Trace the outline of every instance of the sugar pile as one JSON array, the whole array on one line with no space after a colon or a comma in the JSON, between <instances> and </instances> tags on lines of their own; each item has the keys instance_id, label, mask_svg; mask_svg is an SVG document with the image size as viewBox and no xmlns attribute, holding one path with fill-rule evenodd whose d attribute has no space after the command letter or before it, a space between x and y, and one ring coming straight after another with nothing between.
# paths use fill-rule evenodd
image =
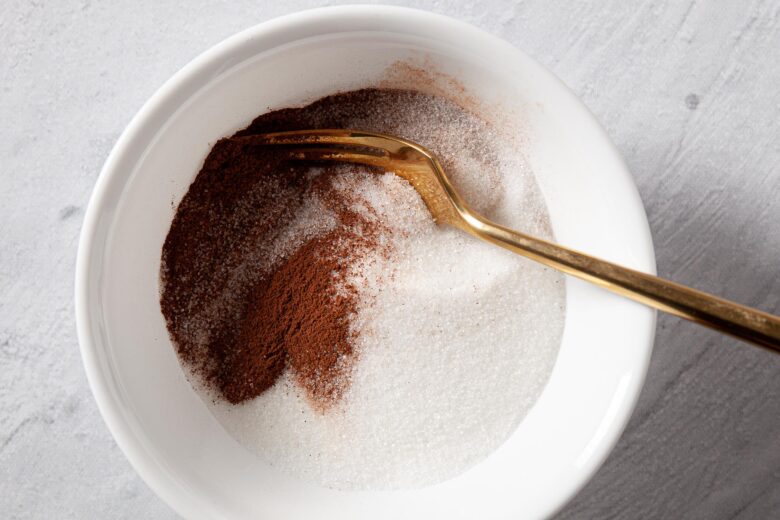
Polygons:
<instances>
[{"instance_id":1,"label":"sugar pile","mask_svg":"<svg viewBox=\"0 0 780 520\"><path fill-rule=\"evenodd\" d=\"M216 397L205 385L195 385L216 418L240 443L282 472L338 489L390 489L423 487L453 477L484 459L510 436L544 388L556 358L564 322L564 285L560 274L452 229L436 226L412 186L390 173L376 174L356 166L343 166L335 189L350 193L357 211L369 212L391 231L382 235L391 254L377 254L352 265L348 277L359 290L361 304L351 320L358 356L350 375L350 383L340 401L325 413L313 407L288 369L273 386L256 398L233 405ZM299 126L350 127L396 134L417 141L437 153L458 190L474 208L492 220L537 236L552 238L545 204L510 128L497 128L446 99L402 91L374 91L361 103L360 90L342 104L334 103L307 106ZM302 214L311 232L332 227L332 216L307 209Z\"/></svg>"}]
</instances>

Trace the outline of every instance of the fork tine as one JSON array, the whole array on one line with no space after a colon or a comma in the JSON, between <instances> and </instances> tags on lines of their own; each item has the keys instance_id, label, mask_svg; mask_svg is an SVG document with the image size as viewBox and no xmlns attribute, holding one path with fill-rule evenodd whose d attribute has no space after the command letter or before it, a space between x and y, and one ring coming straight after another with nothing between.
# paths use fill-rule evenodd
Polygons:
<instances>
[{"instance_id":1,"label":"fork tine","mask_svg":"<svg viewBox=\"0 0 780 520\"><path fill-rule=\"evenodd\" d=\"M360 151L334 147L319 147L315 148L291 148L286 150L292 160L311 161L346 162L360 164L383 168L390 168L390 162L385 154L380 156Z\"/></svg>"},{"instance_id":2,"label":"fork tine","mask_svg":"<svg viewBox=\"0 0 780 520\"><path fill-rule=\"evenodd\" d=\"M250 141L256 144L281 145L326 144L334 144L364 146L383 148L373 138L373 136L356 136L354 132L342 130L301 130L295 131L276 132L244 136L240 139Z\"/></svg>"},{"instance_id":3,"label":"fork tine","mask_svg":"<svg viewBox=\"0 0 780 520\"><path fill-rule=\"evenodd\" d=\"M313 145L322 144L331 145L354 146L373 149L383 154L396 154L405 149L411 149L428 157L432 157L431 153L419 145L394 136L371 132L355 130L333 129L316 129L314 130L304 130L277 132L245 136L238 139L261 145Z\"/></svg>"}]
</instances>

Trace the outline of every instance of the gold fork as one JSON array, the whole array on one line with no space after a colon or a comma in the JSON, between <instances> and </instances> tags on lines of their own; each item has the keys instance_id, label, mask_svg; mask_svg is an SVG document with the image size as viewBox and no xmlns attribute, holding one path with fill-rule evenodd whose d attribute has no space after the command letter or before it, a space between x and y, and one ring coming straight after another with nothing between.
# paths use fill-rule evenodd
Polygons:
<instances>
[{"instance_id":1,"label":"gold fork","mask_svg":"<svg viewBox=\"0 0 780 520\"><path fill-rule=\"evenodd\" d=\"M309 161L334 161L364 164L397 174L409 182L418 192L437 223L451 225L479 238L566 273L580 278L649 306L698 323L780 353L780 317L745 306L654 276L621 266L493 223L472 210L452 186L436 156L429 150L411 141L393 136L364 131L333 129L281 132L242 137L247 143L288 147L291 159Z\"/></svg>"}]
</instances>

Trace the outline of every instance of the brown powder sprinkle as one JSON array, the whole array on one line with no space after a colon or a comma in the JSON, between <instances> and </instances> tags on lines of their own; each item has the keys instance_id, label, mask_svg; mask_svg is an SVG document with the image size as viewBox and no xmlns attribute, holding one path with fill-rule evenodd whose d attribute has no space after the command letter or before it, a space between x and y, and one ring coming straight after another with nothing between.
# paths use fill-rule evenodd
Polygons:
<instances>
[{"instance_id":1,"label":"brown powder sprinkle","mask_svg":"<svg viewBox=\"0 0 780 520\"><path fill-rule=\"evenodd\" d=\"M325 97L305 107L276 110L256 118L249 127L217 142L179 205L163 247L161 263L161 307L171 337L182 363L196 376L230 403L240 403L262 394L288 369L315 409L325 411L345 394L357 354L355 346L359 333L350 325L360 302L360 291L347 275L353 267L377 255L390 255L388 237L392 230L370 214L371 205L345 186L344 166L300 164L288 161L279 150L253 144L250 136L266 132L302 129L355 127L401 134L403 129L420 126L411 115L396 109L401 106L423 106L451 112L463 110L450 102L422 92L391 89L365 89ZM484 124L474 119L452 146L433 126L416 137L424 144L435 143L447 168L455 154L451 147L463 140L457 151L486 165L496 160L489 152L469 145L484 131ZM481 182L492 182L493 168L485 168Z\"/></svg>"},{"instance_id":2,"label":"brown powder sprinkle","mask_svg":"<svg viewBox=\"0 0 780 520\"><path fill-rule=\"evenodd\" d=\"M287 208L300 208L302 199L314 195L336 218L335 228L308 239L264 271L250 288L242 290L244 302L233 300L237 319L220 323L220 314L204 315L213 338L204 348L186 334L193 326L177 327L184 309L194 310L204 303L196 298L207 297L206 287L216 287L226 267L210 265L219 275L212 279L175 268L207 263L203 257L198 262L188 256L194 252L183 234L201 233L201 220L192 218L186 207L182 206L164 248L162 307L181 356L195 366L200 376L217 386L223 397L234 404L255 397L273 385L287 367L291 368L296 381L316 408L324 410L339 400L348 383L354 350L352 344L355 334L350 329L350 319L356 311L358 292L345 277L350 266L365 254L382 250L377 237L382 225L352 210L354 198L333 188L333 182L340 172L331 166L312 177L303 180L297 168L284 168L284 181L265 184L273 196L261 199L255 211L270 216L257 222L253 241L272 243L290 215ZM213 253L216 246L230 241L217 233L210 242L199 242L201 252ZM173 282L174 278L179 281L197 279L197 284L187 285ZM238 235L240 229L225 227Z\"/></svg>"},{"instance_id":3,"label":"brown powder sprinkle","mask_svg":"<svg viewBox=\"0 0 780 520\"><path fill-rule=\"evenodd\" d=\"M272 385L287 365L291 367L298 383L317 407L324 409L339 400L349 379L349 370L354 352L352 344L355 335L350 329L350 319L356 312L358 291L345 280L349 264L368 252L381 249L377 239L380 223L366 220L348 207L349 198L323 185L331 182L338 173L331 169L318 176L320 197L330 209L337 213L338 229L311 239L283 261L269 276L262 279L250 294L248 310L235 348L226 355L220 374L219 385L228 401L237 402L254 397Z\"/></svg>"},{"instance_id":4,"label":"brown powder sprinkle","mask_svg":"<svg viewBox=\"0 0 780 520\"><path fill-rule=\"evenodd\" d=\"M254 146L245 136L268 131L316 126L306 118L307 109L284 109L257 118L248 129L215 144L201 170L178 207L162 252L161 285L161 308L180 358L201 378L232 404L251 399L270 388L288 367L314 407L324 411L340 399L349 382L350 370L354 362L356 333L350 328L350 320L357 310L358 291L345 277L351 266L366 255L380 252L380 233L390 231L368 215L352 209L359 201L344 190L333 187L341 169L330 164L313 171L310 165L293 164L271 147ZM318 205L319 213L306 217L306 210ZM338 121L322 121L327 125L338 125ZM329 224L323 214L332 216Z\"/></svg>"}]
</instances>

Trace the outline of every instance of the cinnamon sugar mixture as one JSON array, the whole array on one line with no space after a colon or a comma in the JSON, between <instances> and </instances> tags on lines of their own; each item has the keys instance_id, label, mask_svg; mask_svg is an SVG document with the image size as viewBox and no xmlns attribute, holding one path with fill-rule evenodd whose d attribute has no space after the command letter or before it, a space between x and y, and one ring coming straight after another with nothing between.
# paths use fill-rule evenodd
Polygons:
<instances>
[{"instance_id":1,"label":"cinnamon sugar mixture","mask_svg":"<svg viewBox=\"0 0 780 520\"><path fill-rule=\"evenodd\" d=\"M300 164L287 161L278 150L252 144L252 134L307 128L356 128L396 134L416 141L436 152L456 186L476 210L497 221L542 236L551 237L546 208L516 142L474 114L443 97L405 90L366 89L329 96L304 107L279 110L259 116L249 127L216 143L178 208L162 251L161 306L173 342L191 381L225 428L242 444L287 473L339 488L399 488L430 484L458 474L489 454L510 435L545 384L557 352L563 321L563 289L559 275L451 229L436 227L415 190L395 175L360 166Z\"/></svg>"},{"instance_id":2,"label":"cinnamon sugar mixture","mask_svg":"<svg viewBox=\"0 0 780 520\"><path fill-rule=\"evenodd\" d=\"M381 236L388 231L371 213L362 214L353 207L361 203L359 198L345 189L344 183L358 182L342 167L333 166L316 170L284 161L275 150L253 145L240 137L220 141L213 149L200 174L179 207L163 250L163 278L162 309L181 358L230 402L237 403L256 397L273 385L288 366L314 406L323 410L340 398L349 380L349 372L354 356L353 342L356 332L349 328L358 303L358 290L346 276L349 267L369 255L385 253ZM341 190L333 185L341 181Z\"/></svg>"}]
</instances>

